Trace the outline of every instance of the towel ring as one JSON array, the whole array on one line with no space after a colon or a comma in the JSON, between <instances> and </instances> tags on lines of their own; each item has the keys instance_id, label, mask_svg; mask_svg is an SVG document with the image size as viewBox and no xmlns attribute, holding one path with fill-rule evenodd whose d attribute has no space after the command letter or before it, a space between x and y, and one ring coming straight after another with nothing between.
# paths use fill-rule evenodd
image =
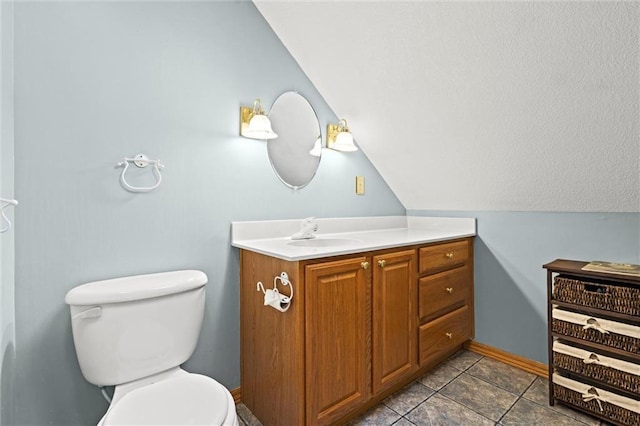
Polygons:
<instances>
[{"instance_id":1,"label":"towel ring","mask_svg":"<svg viewBox=\"0 0 640 426\"><path fill-rule=\"evenodd\" d=\"M164 168L164 165L158 160L150 160L145 154L139 154L132 158L125 157L123 161L116 164L120 167L125 166L120 176L120 181L123 187L128 191L136 193L149 192L155 190L160 185L162 178L160 170ZM148 187L138 187L130 185L126 182L125 175L131 162L139 168L144 168L151 164L153 165L153 172L157 180L155 185Z\"/></svg>"},{"instance_id":2,"label":"towel ring","mask_svg":"<svg viewBox=\"0 0 640 426\"><path fill-rule=\"evenodd\" d=\"M288 274L286 272L282 272L279 276L275 276L274 279L274 289L277 289L277 281L279 280L283 286L289 286L291 291L289 296L284 296L284 300L282 300L282 303L290 304L293 298L294 293L293 286L291 282L288 278ZM288 309L288 305L286 308Z\"/></svg>"},{"instance_id":3,"label":"towel ring","mask_svg":"<svg viewBox=\"0 0 640 426\"><path fill-rule=\"evenodd\" d=\"M0 216L5 224L0 229L0 233L4 233L10 230L12 226L11 222L4 212L4 209L10 206L18 206L18 201L14 199L8 199L0 198L0 203L4 203L0 208Z\"/></svg>"}]
</instances>

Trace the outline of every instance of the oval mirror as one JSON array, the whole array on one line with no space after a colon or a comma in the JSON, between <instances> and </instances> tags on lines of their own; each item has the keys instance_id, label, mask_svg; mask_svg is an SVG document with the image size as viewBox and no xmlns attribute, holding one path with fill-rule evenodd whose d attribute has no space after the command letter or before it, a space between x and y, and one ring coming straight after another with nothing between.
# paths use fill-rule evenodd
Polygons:
<instances>
[{"instance_id":1,"label":"oval mirror","mask_svg":"<svg viewBox=\"0 0 640 426\"><path fill-rule=\"evenodd\" d=\"M316 113L306 98L294 91L289 91L281 94L274 102L269 113L272 128L278 137L267 141L267 151L272 166L276 174L284 184L294 189L299 189L307 185L313 178L319 165L321 152L320 146L321 142L321 129Z\"/></svg>"}]
</instances>

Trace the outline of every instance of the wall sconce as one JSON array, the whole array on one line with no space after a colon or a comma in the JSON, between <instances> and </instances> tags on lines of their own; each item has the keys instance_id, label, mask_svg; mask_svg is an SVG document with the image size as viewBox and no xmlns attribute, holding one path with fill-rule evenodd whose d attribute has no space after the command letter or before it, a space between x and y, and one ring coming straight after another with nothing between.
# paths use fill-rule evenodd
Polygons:
<instances>
[{"instance_id":1,"label":"wall sconce","mask_svg":"<svg viewBox=\"0 0 640 426\"><path fill-rule=\"evenodd\" d=\"M265 114L259 98L254 101L253 107L240 107L240 135L248 138L264 140L273 139L277 138L278 136L272 129L270 120Z\"/></svg>"},{"instance_id":2,"label":"wall sconce","mask_svg":"<svg viewBox=\"0 0 640 426\"><path fill-rule=\"evenodd\" d=\"M327 148L344 152L353 152L358 150L354 143L352 134L350 132L345 119L341 119L337 124L327 124Z\"/></svg>"}]
</instances>

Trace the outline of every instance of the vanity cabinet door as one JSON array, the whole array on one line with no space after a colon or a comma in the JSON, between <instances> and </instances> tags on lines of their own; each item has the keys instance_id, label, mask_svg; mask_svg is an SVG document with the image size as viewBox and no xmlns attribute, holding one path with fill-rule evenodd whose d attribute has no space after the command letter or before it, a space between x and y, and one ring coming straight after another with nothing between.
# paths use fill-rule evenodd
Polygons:
<instances>
[{"instance_id":1,"label":"vanity cabinet door","mask_svg":"<svg viewBox=\"0 0 640 426\"><path fill-rule=\"evenodd\" d=\"M417 316L416 309L417 299L416 250L406 250L399 252L375 256L372 263L373 285L372 295L373 305L372 315L373 321L372 359L373 393L377 394L404 379L417 370Z\"/></svg>"},{"instance_id":2,"label":"vanity cabinet door","mask_svg":"<svg viewBox=\"0 0 640 426\"><path fill-rule=\"evenodd\" d=\"M306 309L305 330L305 353L307 424L320 425L331 424L366 401L370 395L370 378L368 374L370 362L367 331L370 327L368 303L370 296L369 274L371 267L367 257L360 256L344 260L306 265L305 270L305 305Z\"/></svg>"}]
</instances>

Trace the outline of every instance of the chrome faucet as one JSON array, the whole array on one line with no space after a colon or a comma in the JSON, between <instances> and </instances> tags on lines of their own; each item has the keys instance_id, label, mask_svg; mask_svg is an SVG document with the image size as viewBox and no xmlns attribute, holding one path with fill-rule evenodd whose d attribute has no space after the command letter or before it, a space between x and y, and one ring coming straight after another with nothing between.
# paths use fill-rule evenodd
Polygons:
<instances>
[{"instance_id":1,"label":"chrome faucet","mask_svg":"<svg viewBox=\"0 0 640 426\"><path fill-rule=\"evenodd\" d=\"M315 233L319 228L318 224L314 222L315 217L307 217L302 222L300 231L295 233L290 237L294 240L305 239L312 239L316 237Z\"/></svg>"}]
</instances>

